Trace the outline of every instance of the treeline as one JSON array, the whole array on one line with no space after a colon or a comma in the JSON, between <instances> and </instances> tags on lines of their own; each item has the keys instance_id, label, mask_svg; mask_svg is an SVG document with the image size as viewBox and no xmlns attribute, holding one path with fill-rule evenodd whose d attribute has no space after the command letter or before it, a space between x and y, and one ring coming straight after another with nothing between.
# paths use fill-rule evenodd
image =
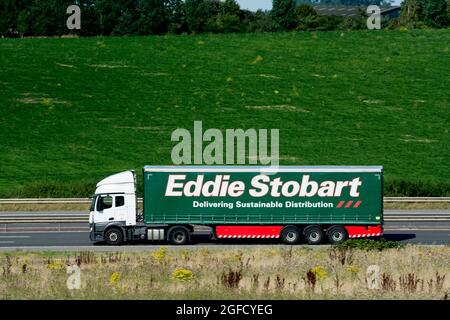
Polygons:
<instances>
[{"instance_id":1,"label":"treeline","mask_svg":"<svg viewBox=\"0 0 450 320\"><path fill-rule=\"evenodd\" d=\"M400 23L405 26L411 28L420 28L424 27L441 28L448 27L450 22L450 0L404 0L402 6L402 10L400 19Z\"/></svg>"},{"instance_id":2,"label":"treeline","mask_svg":"<svg viewBox=\"0 0 450 320\"><path fill-rule=\"evenodd\" d=\"M261 11L253 12L241 9L235 0L80 0L0 0L0 35L4 37L37 36L59 36L70 33L74 33L84 36L109 35L137 35L197 33L242 33L257 32L350 30L366 29L366 17L363 9L358 17L348 18L318 15L311 5L316 3L327 4L364 4L368 0L324 0L320 1L310 0L273 0L273 7L271 11ZM428 26L437 28L448 27L449 19L447 0L405 0L400 18L384 22L383 26L393 28L404 26L415 28ZM65 10L74 3L81 8L81 30L68 31L66 24L68 16ZM389 2L385 0L370 0L371 4L381 4Z\"/></svg>"},{"instance_id":3,"label":"treeline","mask_svg":"<svg viewBox=\"0 0 450 320\"><path fill-rule=\"evenodd\" d=\"M367 6L372 5L389 5L394 1L390 0L296 0L297 5L298 4L302 4L307 3L305 4L322 5L363 5Z\"/></svg>"}]
</instances>

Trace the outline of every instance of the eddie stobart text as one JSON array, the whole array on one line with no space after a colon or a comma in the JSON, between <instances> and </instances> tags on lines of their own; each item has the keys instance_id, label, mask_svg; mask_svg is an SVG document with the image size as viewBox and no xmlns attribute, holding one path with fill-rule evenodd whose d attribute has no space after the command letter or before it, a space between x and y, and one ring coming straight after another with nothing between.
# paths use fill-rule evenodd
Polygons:
<instances>
[{"instance_id":1,"label":"eddie stobart text","mask_svg":"<svg viewBox=\"0 0 450 320\"><path fill-rule=\"evenodd\" d=\"M310 180L310 175L302 175L301 179L284 181L279 177L274 178L269 175L260 174L253 177L248 188L245 182L240 180L230 181L230 175L224 175L220 174L216 175L214 180L204 181L204 175L200 174L193 180L187 180L185 174L169 174L165 192L165 196L170 197L241 197L246 191L251 197L258 198L270 195L272 197L340 197L346 191L350 197L358 197L359 193L358 189L362 184L361 178L357 177L350 180L341 180L333 181L329 180L321 182Z\"/></svg>"}]
</instances>

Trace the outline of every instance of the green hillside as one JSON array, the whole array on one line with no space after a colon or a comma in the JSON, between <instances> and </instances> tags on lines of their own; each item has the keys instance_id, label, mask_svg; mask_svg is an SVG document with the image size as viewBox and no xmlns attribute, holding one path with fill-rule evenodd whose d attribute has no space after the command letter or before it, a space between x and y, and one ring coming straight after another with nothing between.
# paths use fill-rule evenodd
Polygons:
<instances>
[{"instance_id":1,"label":"green hillside","mask_svg":"<svg viewBox=\"0 0 450 320\"><path fill-rule=\"evenodd\" d=\"M450 137L449 133L450 105L450 30L402 31L257 34L65 39L0 39L0 197L21 196L86 196L93 192L92 185L106 175L132 168L139 169L144 165L171 164L171 132L179 127L192 129L194 120L202 120L204 128L280 128L281 163L285 165L384 165L387 195L450 195Z\"/></svg>"}]
</instances>

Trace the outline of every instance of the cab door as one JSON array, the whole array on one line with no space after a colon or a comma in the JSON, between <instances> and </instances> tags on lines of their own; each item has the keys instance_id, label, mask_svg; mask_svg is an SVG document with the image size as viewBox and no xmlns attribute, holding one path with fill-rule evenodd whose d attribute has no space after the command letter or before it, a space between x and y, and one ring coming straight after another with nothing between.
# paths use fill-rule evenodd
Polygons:
<instances>
[{"instance_id":1,"label":"cab door","mask_svg":"<svg viewBox=\"0 0 450 320\"><path fill-rule=\"evenodd\" d=\"M115 218L114 197L111 195L100 195L97 197L96 206L96 213L94 216L94 223L97 223L113 221L115 220Z\"/></svg>"}]
</instances>

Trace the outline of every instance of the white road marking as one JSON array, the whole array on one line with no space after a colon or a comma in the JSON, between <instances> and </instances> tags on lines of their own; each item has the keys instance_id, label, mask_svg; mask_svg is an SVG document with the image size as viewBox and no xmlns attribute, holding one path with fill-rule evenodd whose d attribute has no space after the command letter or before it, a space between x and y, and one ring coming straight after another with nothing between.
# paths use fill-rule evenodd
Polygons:
<instances>
[{"instance_id":1,"label":"white road marking","mask_svg":"<svg viewBox=\"0 0 450 320\"><path fill-rule=\"evenodd\" d=\"M0 238L29 238L32 236L0 236Z\"/></svg>"},{"instance_id":2,"label":"white road marking","mask_svg":"<svg viewBox=\"0 0 450 320\"><path fill-rule=\"evenodd\" d=\"M15 241L0 241L1 244L4 244L15 243Z\"/></svg>"}]
</instances>

